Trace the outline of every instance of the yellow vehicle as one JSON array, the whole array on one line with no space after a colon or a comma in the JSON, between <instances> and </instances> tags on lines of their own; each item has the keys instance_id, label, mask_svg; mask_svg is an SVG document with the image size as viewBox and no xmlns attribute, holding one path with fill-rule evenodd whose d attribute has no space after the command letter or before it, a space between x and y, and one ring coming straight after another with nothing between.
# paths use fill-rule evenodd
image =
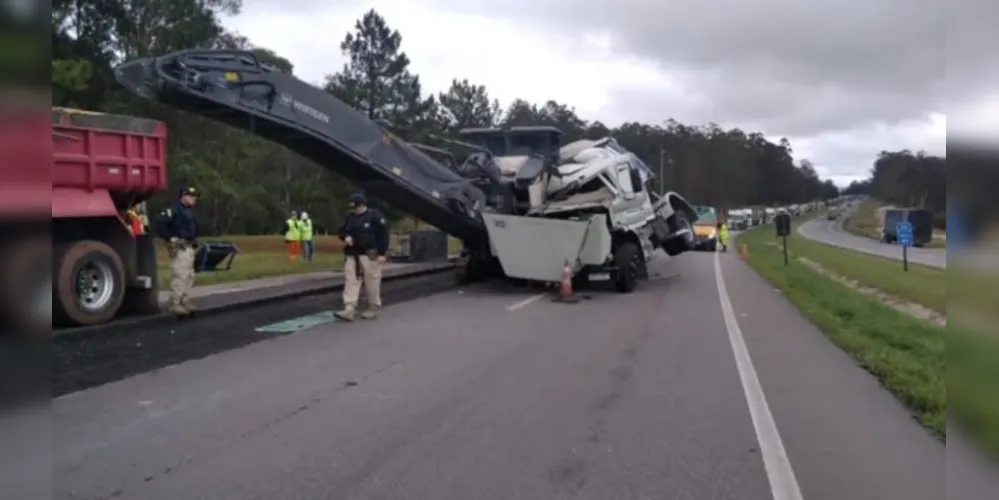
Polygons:
<instances>
[{"instance_id":1,"label":"yellow vehicle","mask_svg":"<svg viewBox=\"0 0 999 500\"><path fill-rule=\"evenodd\" d=\"M694 233L694 249L702 251L716 251L718 243L716 228L718 220L716 210L712 207L705 207L696 207L698 218L693 227Z\"/></svg>"}]
</instances>

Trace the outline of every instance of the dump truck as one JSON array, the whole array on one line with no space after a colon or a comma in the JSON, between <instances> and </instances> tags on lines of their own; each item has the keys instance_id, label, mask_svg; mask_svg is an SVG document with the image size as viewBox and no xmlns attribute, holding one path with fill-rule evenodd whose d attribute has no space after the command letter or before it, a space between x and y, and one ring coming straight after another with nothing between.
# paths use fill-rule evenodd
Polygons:
<instances>
[{"instance_id":1,"label":"dump truck","mask_svg":"<svg viewBox=\"0 0 999 500\"><path fill-rule=\"evenodd\" d=\"M159 312L155 239L147 234L133 234L126 219L129 208L139 205L167 187L166 140L166 124L155 120L53 107L51 115L51 242L45 241L51 248L51 321L60 326L85 326L106 323L122 313L152 314ZM17 244L24 246L33 244L26 238Z\"/></svg>"}]
</instances>

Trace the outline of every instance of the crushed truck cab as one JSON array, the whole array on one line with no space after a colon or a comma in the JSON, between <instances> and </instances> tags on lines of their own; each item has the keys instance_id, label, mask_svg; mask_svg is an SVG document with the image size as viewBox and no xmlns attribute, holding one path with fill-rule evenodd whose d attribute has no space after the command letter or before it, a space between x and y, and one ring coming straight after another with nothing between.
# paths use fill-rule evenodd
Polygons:
<instances>
[{"instance_id":1,"label":"crushed truck cab","mask_svg":"<svg viewBox=\"0 0 999 500\"><path fill-rule=\"evenodd\" d=\"M531 200L524 215L484 213L483 217L489 237L491 255L497 259L504 275L510 278L546 282L559 282L567 262L578 282L611 281L620 292L634 291L637 281L648 276L646 263L655 258L657 248L674 257L694 247L691 225L698 215L681 196L671 192L661 197L647 189L651 173L641 160L609 138L577 141L559 149L557 159L550 168L538 167L540 174L538 181L522 188L535 190L522 197Z\"/></svg>"}]
</instances>

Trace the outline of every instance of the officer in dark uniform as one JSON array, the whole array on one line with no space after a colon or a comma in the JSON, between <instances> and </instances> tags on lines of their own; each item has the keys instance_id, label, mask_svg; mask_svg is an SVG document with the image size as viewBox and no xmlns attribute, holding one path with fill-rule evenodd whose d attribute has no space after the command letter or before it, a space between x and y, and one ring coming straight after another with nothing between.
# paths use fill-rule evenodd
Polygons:
<instances>
[{"instance_id":1,"label":"officer in dark uniform","mask_svg":"<svg viewBox=\"0 0 999 500\"><path fill-rule=\"evenodd\" d=\"M170 304L170 312L180 316L186 316L195 310L190 301L189 293L194 285L195 277L194 266L197 243L197 225L194 209L199 194L196 188L189 186L180 190L178 198L172 206L160 213L155 225L156 234L166 241L171 261Z\"/></svg>"},{"instance_id":2,"label":"officer in dark uniform","mask_svg":"<svg viewBox=\"0 0 999 500\"><path fill-rule=\"evenodd\" d=\"M368 207L366 197L361 193L355 193L350 196L350 211L345 222L338 230L338 235L345 245L344 250L345 259L344 272L345 283L343 295L344 310L336 312L336 316L349 322L355 318L362 283L360 277L363 277L363 285L367 292L368 307L360 316L365 319L376 318L377 311L381 306L380 287L383 267L385 263L389 242L389 233L386 219L378 210Z\"/></svg>"}]
</instances>

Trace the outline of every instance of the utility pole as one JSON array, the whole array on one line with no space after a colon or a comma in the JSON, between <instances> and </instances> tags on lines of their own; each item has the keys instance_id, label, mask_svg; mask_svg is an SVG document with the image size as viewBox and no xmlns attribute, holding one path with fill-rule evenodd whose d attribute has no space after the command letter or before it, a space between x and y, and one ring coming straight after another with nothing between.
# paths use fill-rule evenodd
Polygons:
<instances>
[{"instance_id":1,"label":"utility pole","mask_svg":"<svg viewBox=\"0 0 999 500\"><path fill-rule=\"evenodd\" d=\"M664 171L665 157L666 153L664 148L661 145L659 148L659 178L660 196L664 196L665 192L665 180Z\"/></svg>"}]
</instances>

